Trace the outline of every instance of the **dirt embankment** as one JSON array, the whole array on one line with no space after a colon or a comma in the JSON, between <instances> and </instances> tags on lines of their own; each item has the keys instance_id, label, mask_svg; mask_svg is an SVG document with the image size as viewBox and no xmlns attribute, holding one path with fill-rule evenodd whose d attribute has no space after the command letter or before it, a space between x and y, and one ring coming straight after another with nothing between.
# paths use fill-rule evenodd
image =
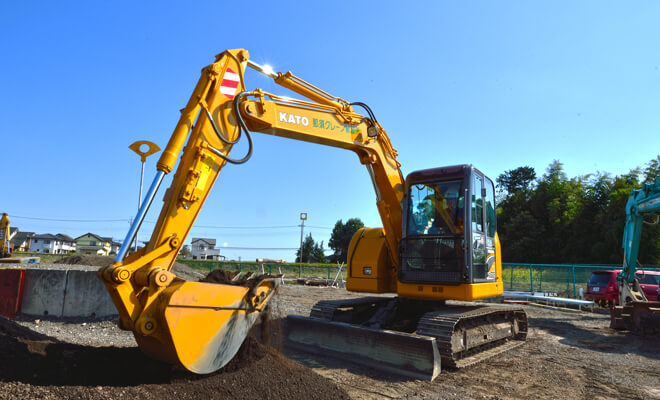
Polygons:
<instances>
[{"instance_id":1,"label":"dirt embankment","mask_svg":"<svg viewBox=\"0 0 660 400\"><path fill-rule=\"evenodd\" d=\"M75 255L67 257L60 260L55 261L56 264L81 265L104 267L111 265L114 261L114 258L110 256L88 255ZM177 262L175 262L172 267L171 271L181 279L192 281L196 281L204 277L204 274L198 272L184 264Z\"/></svg>"}]
</instances>

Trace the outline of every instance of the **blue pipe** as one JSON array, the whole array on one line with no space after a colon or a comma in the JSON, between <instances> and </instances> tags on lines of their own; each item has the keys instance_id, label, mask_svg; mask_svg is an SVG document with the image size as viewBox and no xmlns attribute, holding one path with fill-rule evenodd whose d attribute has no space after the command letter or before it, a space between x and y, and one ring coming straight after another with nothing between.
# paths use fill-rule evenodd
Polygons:
<instances>
[{"instance_id":1,"label":"blue pipe","mask_svg":"<svg viewBox=\"0 0 660 400\"><path fill-rule=\"evenodd\" d=\"M145 196L145 198L128 232L116 257L114 262L122 262L142 223L160 185L165 175L165 171L157 171L156 175L148 191Z\"/></svg>"}]
</instances>

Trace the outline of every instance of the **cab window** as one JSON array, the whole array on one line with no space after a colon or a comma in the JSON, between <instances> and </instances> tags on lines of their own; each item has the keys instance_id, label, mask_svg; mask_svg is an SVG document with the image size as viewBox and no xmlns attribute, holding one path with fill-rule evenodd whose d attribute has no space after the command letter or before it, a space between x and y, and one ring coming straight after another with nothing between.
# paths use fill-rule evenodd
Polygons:
<instances>
[{"instance_id":1,"label":"cab window","mask_svg":"<svg viewBox=\"0 0 660 400\"><path fill-rule=\"evenodd\" d=\"M482 193L484 185L482 176L475 174L473 179L472 202L472 230L475 232L483 232L483 204Z\"/></svg>"},{"instance_id":2,"label":"cab window","mask_svg":"<svg viewBox=\"0 0 660 400\"><path fill-rule=\"evenodd\" d=\"M494 238L496 230L495 204L494 187L493 183L490 179L486 177L485 180L486 196L485 201L486 223L486 232L488 237Z\"/></svg>"},{"instance_id":3,"label":"cab window","mask_svg":"<svg viewBox=\"0 0 660 400\"><path fill-rule=\"evenodd\" d=\"M415 184L410 188L409 197L409 205L406 235L455 235L463 233L463 181L449 181L424 184Z\"/></svg>"}]
</instances>

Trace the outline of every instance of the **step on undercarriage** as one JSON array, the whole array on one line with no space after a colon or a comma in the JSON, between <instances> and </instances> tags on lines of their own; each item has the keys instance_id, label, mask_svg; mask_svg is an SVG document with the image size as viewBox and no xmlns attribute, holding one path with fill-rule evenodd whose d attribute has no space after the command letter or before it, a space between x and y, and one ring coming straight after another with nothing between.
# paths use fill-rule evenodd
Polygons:
<instances>
[{"instance_id":1,"label":"step on undercarriage","mask_svg":"<svg viewBox=\"0 0 660 400\"><path fill-rule=\"evenodd\" d=\"M524 309L484 305L446 305L442 302L424 302L398 298L374 296L356 299L320 301L313 307L309 318L289 316L287 337L289 345L303 350L326 354L331 353L352 356L349 360L384 370L420 379L432 380L440 373L441 365L446 368L460 368L479 362L524 343L527 332L527 319Z\"/></svg>"}]
</instances>

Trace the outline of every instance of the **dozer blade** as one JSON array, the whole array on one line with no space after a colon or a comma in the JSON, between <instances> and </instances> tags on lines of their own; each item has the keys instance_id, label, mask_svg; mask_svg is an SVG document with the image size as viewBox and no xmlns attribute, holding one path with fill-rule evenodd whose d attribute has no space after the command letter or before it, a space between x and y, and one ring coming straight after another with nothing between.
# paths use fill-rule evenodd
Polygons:
<instances>
[{"instance_id":1,"label":"dozer blade","mask_svg":"<svg viewBox=\"0 0 660 400\"><path fill-rule=\"evenodd\" d=\"M175 364L179 364L191 371L200 374L211 373L225 366L235 355L276 288L277 282L273 279L266 279L256 283L253 287L174 280L148 308L146 318L142 324L153 334L143 335L133 330L136 340L141 350L151 357Z\"/></svg>"},{"instance_id":2,"label":"dozer blade","mask_svg":"<svg viewBox=\"0 0 660 400\"><path fill-rule=\"evenodd\" d=\"M441 358L436 345L436 339L432 337L385 330L366 328L339 322L326 321L319 319L288 315L287 320L287 345L293 348L323 355L342 355L353 362L377 369L422 380L434 380L441 371Z\"/></svg>"}]
</instances>

